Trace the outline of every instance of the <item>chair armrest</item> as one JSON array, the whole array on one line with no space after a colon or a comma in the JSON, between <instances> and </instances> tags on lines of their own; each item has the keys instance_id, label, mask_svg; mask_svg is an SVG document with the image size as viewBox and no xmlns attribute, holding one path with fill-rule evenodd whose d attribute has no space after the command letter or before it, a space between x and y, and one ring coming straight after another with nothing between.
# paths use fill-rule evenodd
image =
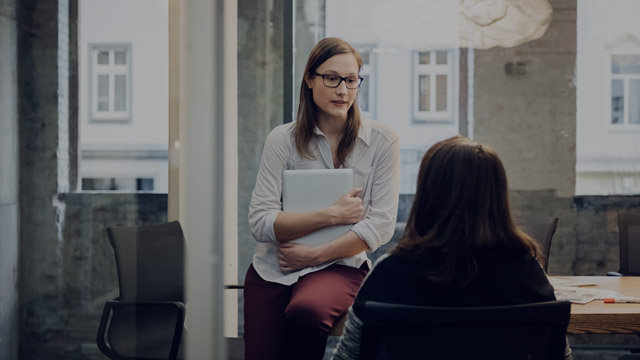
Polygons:
<instances>
[{"instance_id":1,"label":"chair armrest","mask_svg":"<svg viewBox=\"0 0 640 360\"><path fill-rule=\"evenodd\" d=\"M175 301L155 301L133 302L125 302L117 300L110 300L105 302L97 334L97 345L102 352L113 359L120 360L127 360L115 352L105 341L105 334L111 311L116 308L133 307L172 307L176 308L178 312L170 352L169 359L176 359L178 353L180 341L182 335L186 310L184 303Z\"/></svg>"},{"instance_id":2,"label":"chair armrest","mask_svg":"<svg viewBox=\"0 0 640 360\"><path fill-rule=\"evenodd\" d=\"M183 302L175 301L150 301L132 302L128 302L117 300L110 300L105 303L105 307L113 308L128 307L174 307L181 311L186 311L186 308Z\"/></svg>"},{"instance_id":3,"label":"chair armrest","mask_svg":"<svg viewBox=\"0 0 640 360\"><path fill-rule=\"evenodd\" d=\"M244 289L244 285L230 284L232 285L225 285L224 288L227 289Z\"/></svg>"}]
</instances>

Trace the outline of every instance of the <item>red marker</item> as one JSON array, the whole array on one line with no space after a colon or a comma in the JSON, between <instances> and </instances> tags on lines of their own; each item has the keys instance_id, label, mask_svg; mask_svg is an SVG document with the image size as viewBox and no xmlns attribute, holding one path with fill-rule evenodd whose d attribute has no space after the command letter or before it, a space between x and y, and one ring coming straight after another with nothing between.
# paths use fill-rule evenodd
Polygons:
<instances>
[{"instance_id":1,"label":"red marker","mask_svg":"<svg viewBox=\"0 0 640 360\"><path fill-rule=\"evenodd\" d=\"M608 298L604 298L604 303L640 303L640 299L622 299Z\"/></svg>"}]
</instances>

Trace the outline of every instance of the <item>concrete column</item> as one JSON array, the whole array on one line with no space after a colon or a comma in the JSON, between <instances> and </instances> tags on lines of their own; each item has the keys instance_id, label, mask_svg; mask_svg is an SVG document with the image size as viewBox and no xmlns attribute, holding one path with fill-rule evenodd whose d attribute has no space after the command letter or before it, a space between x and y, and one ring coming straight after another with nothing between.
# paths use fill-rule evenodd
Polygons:
<instances>
[{"instance_id":1,"label":"concrete column","mask_svg":"<svg viewBox=\"0 0 640 360\"><path fill-rule=\"evenodd\" d=\"M64 207L58 197L58 192L68 189L68 90L66 84L68 72L68 43L65 39L68 35L68 1L26 0L19 3L18 14L18 98L19 128L20 232L20 318L21 326L20 359L36 359L43 347L60 346L66 316L62 299L62 228Z\"/></svg>"},{"instance_id":2,"label":"concrete column","mask_svg":"<svg viewBox=\"0 0 640 360\"><path fill-rule=\"evenodd\" d=\"M238 5L238 175L238 247L239 256L238 271L238 278L243 281L247 269L252 260L256 245L248 226L248 209L252 191L254 187L265 138L274 127L283 123L283 35L282 31L283 21L282 17L284 0L263 1L239 0Z\"/></svg>"},{"instance_id":3,"label":"concrete column","mask_svg":"<svg viewBox=\"0 0 640 360\"><path fill-rule=\"evenodd\" d=\"M542 38L511 48L497 48L475 51L474 102L475 140L493 146L503 160L509 180L510 188L517 190L555 190L560 197L572 197L575 191L576 137L576 88L574 74L576 59L576 0L555 0L551 2L554 10L553 19Z\"/></svg>"},{"instance_id":4,"label":"concrete column","mask_svg":"<svg viewBox=\"0 0 640 360\"><path fill-rule=\"evenodd\" d=\"M18 159L18 119L17 96L17 41L16 0L0 0L0 55L0 108L0 174L0 230L0 287L0 359L17 359L19 338L18 333L18 265L19 227L18 176L19 172Z\"/></svg>"}]
</instances>

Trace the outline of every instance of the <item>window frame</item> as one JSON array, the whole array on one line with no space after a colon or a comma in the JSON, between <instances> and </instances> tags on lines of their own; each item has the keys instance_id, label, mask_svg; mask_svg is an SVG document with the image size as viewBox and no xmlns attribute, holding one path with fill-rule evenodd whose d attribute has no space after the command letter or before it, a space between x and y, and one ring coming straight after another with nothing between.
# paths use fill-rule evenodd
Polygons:
<instances>
[{"instance_id":1,"label":"window frame","mask_svg":"<svg viewBox=\"0 0 640 360\"><path fill-rule=\"evenodd\" d=\"M368 86L368 102L369 108L367 112L360 106L361 113L371 118L375 118L377 111L377 88L377 76L376 52L373 50L376 48L376 44L367 43L365 44L359 44L357 43L353 45L359 53L366 50L369 54L368 58L370 63L366 64L364 62L359 74L361 77L368 76L363 82L358 90L358 98L360 101L360 89L364 86Z\"/></svg>"},{"instance_id":2,"label":"window frame","mask_svg":"<svg viewBox=\"0 0 640 360\"><path fill-rule=\"evenodd\" d=\"M425 51L414 50L411 55L412 101L411 105L412 119L412 124L441 123L451 124L456 122L456 118L458 101L454 88L457 84L459 67L459 49L435 49L427 51L430 53L430 64L419 64L419 55ZM435 79L437 75L447 75L447 90L446 95L447 107L447 111L438 111L433 108L426 111L419 110L419 77L422 75L428 75ZM447 51L447 64L436 64L436 51ZM436 105L436 81L430 81L430 104Z\"/></svg>"},{"instance_id":3,"label":"window frame","mask_svg":"<svg viewBox=\"0 0 640 360\"><path fill-rule=\"evenodd\" d=\"M132 48L130 43L93 43L89 44L88 79L89 100L88 107L89 114L88 118L90 122L131 122L132 92ZM98 111L98 100L97 79L99 75L107 75L109 80L109 111ZM125 111L116 111L113 109L115 102L115 75L125 75L126 80ZM126 65L114 65L113 60L115 51L124 51L126 55ZM108 51L110 60L108 65L99 65L97 62L97 53L101 51Z\"/></svg>"},{"instance_id":4,"label":"window frame","mask_svg":"<svg viewBox=\"0 0 640 360\"><path fill-rule=\"evenodd\" d=\"M613 56L618 56L622 55L626 56L630 55L640 57L640 51L621 51L611 51L606 53L607 59L606 63L607 69L607 77L606 91L607 97L606 101L607 117L607 122L609 130L613 132L620 131L640 131L640 123L636 124L629 123L630 110L630 102L631 98L629 92L629 84L630 80L640 80L640 73L630 74L614 74L612 69L613 61ZM613 106L612 102L613 88L612 84L613 80L623 80L623 90L624 100L622 122L617 124L612 123L612 116ZM635 100L640 102L640 99Z\"/></svg>"}]
</instances>

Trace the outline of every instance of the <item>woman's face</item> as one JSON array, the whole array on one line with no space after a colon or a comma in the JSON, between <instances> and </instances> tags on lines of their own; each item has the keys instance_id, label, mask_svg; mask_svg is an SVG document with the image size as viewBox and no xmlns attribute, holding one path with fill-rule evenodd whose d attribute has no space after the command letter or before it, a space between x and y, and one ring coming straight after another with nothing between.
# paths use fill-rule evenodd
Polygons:
<instances>
[{"instance_id":1,"label":"woman's face","mask_svg":"<svg viewBox=\"0 0 640 360\"><path fill-rule=\"evenodd\" d=\"M331 88L324 85L322 75L332 75L344 78L352 77L358 77L359 68L356 59L352 54L347 53L335 55L322 63L306 81L308 87L312 90L314 103L317 105L320 111L320 120L324 117L335 118L342 120L346 120L348 111L356 98L358 89L348 89L344 80L335 88ZM329 83L329 77L326 82Z\"/></svg>"}]
</instances>

